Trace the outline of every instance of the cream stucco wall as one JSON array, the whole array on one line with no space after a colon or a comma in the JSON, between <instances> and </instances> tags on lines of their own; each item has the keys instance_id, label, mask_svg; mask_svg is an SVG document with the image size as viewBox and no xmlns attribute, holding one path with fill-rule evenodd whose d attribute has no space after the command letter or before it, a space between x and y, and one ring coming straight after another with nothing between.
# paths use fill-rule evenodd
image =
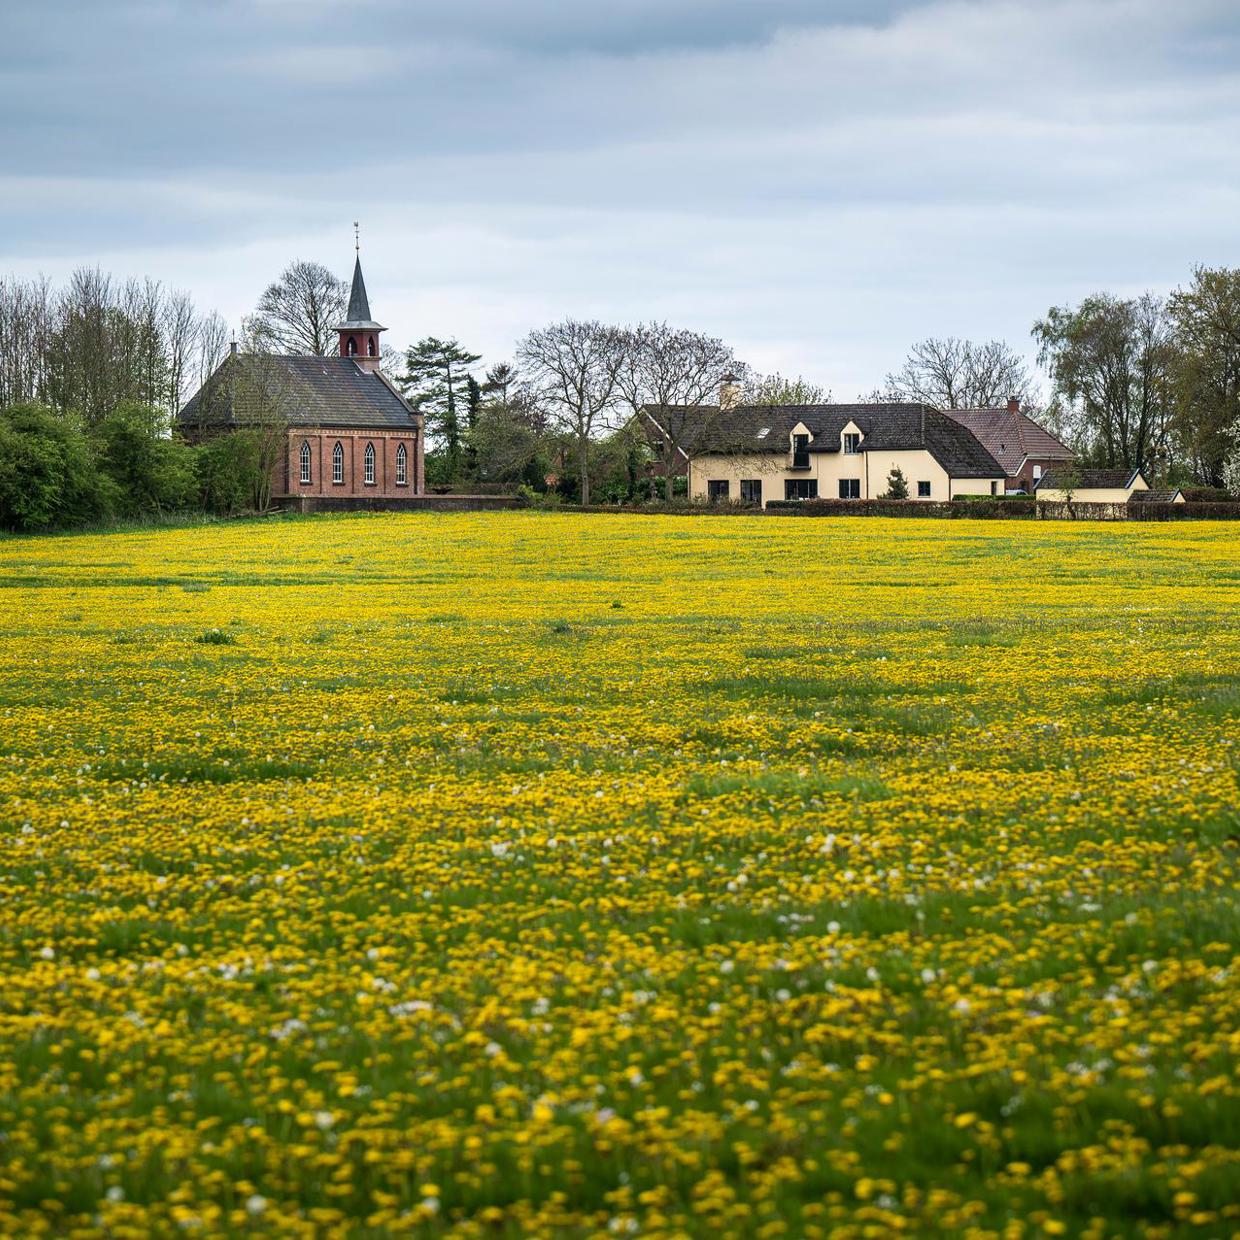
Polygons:
<instances>
[{"instance_id":1,"label":"cream stucco wall","mask_svg":"<svg viewBox=\"0 0 1240 1240\"><path fill-rule=\"evenodd\" d=\"M1119 488L1080 488L1073 491L1070 498L1073 503L1107 503L1122 504L1126 503L1133 490L1144 490L1149 488L1142 486L1135 486L1131 489ZM1064 502L1068 500L1068 494L1063 490L1039 488L1036 493L1036 499L1057 502Z\"/></svg>"}]
</instances>

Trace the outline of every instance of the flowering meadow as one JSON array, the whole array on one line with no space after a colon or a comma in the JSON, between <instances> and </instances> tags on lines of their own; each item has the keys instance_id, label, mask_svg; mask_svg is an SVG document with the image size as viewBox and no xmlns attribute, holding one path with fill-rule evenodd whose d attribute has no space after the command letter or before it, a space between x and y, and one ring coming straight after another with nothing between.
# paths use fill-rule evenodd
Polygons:
<instances>
[{"instance_id":1,"label":"flowering meadow","mask_svg":"<svg viewBox=\"0 0 1240 1240\"><path fill-rule=\"evenodd\" d=\"M330 517L0 542L0 1234L7 1236L552 1237L1220 1237L1240 1234L1240 536L1232 525L615 516L516 512Z\"/></svg>"}]
</instances>

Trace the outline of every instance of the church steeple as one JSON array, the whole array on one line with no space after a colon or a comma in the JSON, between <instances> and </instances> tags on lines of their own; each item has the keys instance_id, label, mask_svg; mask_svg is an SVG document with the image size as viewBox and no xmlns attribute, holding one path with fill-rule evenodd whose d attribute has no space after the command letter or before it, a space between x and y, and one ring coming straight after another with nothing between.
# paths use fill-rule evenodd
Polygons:
<instances>
[{"instance_id":1,"label":"church steeple","mask_svg":"<svg viewBox=\"0 0 1240 1240\"><path fill-rule=\"evenodd\" d=\"M364 369L374 371L378 369L380 353L379 336L386 328L372 319L360 261L360 245L356 237L357 224L355 223L355 248L358 252L355 262L346 321L338 326L340 356L351 358Z\"/></svg>"}]
</instances>

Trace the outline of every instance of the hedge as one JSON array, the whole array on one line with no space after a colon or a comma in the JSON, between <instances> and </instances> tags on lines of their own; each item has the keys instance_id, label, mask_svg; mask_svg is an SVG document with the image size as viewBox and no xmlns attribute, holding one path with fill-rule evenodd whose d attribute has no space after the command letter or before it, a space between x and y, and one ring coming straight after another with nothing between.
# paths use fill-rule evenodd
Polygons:
<instances>
[{"instance_id":1,"label":"hedge","mask_svg":"<svg viewBox=\"0 0 1240 1240\"><path fill-rule=\"evenodd\" d=\"M1037 515L1036 502L1029 498L1000 502L927 501L919 500L840 500L818 499L798 501L769 501L765 511L788 515L815 516L865 516L900 517L1032 519Z\"/></svg>"}]
</instances>

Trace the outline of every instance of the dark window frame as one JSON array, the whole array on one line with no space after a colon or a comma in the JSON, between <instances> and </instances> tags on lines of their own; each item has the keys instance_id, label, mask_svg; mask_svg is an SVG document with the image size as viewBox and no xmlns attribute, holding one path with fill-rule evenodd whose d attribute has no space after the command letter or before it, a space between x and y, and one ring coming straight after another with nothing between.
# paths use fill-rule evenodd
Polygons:
<instances>
[{"instance_id":1,"label":"dark window frame","mask_svg":"<svg viewBox=\"0 0 1240 1240\"><path fill-rule=\"evenodd\" d=\"M838 480L839 500L860 500L860 478L842 478Z\"/></svg>"},{"instance_id":2,"label":"dark window frame","mask_svg":"<svg viewBox=\"0 0 1240 1240\"><path fill-rule=\"evenodd\" d=\"M709 502L714 503L725 501L730 501L730 480L710 479L707 484L707 497Z\"/></svg>"},{"instance_id":3,"label":"dark window frame","mask_svg":"<svg viewBox=\"0 0 1240 1240\"><path fill-rule=\"evenodd\" d=\"M932 485L930 481L919 480L917 484L918 488L918 498L925 499L931 498L932 494Z\"/></svg>"},{"instance_id":4,"label":"dark window frame","mask_svg":"<svg viewBox=\"0 0 1240 1240\"><path fill-rule=\"evenodd\" d=\"M753 504L761 506L763 502L762 491L762 479L741 479L740 484L740 498L743 503Z\"/></svg>"},{"instance_id":5,"label":"dark window frame","mask_svg":"<svg viewBox=\"0 0 1240 1240\"><path fill-rule=\"evenodd\" d=\"M793 500L804 501L818 498L818 480L814 478L785 479L785 501Z\"/></svg>"}]
</instances>

